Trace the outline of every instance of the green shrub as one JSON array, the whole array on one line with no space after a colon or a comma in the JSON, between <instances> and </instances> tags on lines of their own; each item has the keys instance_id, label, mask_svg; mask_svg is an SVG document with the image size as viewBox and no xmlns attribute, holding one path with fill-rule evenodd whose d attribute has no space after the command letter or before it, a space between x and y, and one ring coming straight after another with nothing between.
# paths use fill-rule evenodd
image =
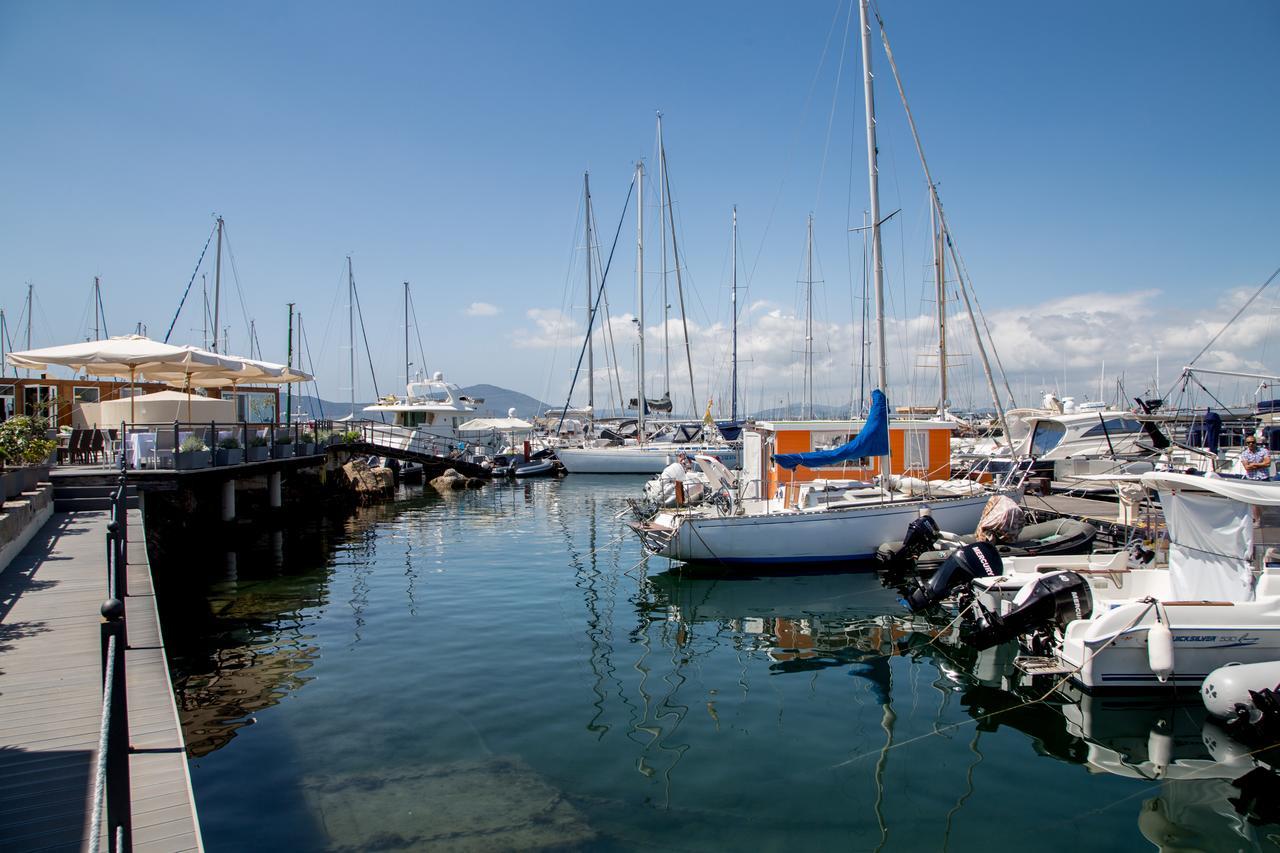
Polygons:
<instances>
[{"instance_id":1,"label":"green shrub","mask_svg":"<svg viewBox=\"0 0 1280 853\"><path fill-rule=\"evenodd\" d=\"M204 441L197 435L190 435L182 441L179 447L179 452L198 452L207 451L208 448Z\"/></svg>"},{"instance_id":2,"label":"green shrub","mask_svg":"<svg viewBox=\"0 0 1280 853\"><path fill-rule=\"evenodd\" d=\"M0 462L7 464L18 464L22 463L37 464L46 460L57 448L57 441L46 438L47 423L44 419L22 415L13 417L0 424Z\"/></svg>"},{"instance_id":3,"label":"green shrub","mask_svg":"<svg viewBox=\"0 0 1280 853\"><path fill-rule=\"evenodd\" d=\"M218 443L218 447L225 450L232 450L240 448L240 442L236 437L232 436L221 439Z\"/></svg>"},{"instance_id":4,"label":"green shrub","mask_svg":"<svg viewBox=\"0 0 1280 853\"><path fill-rule=\"evenodd\" d=\"M249 447L263 447L267 446L267 439L261 435L256 435L249 439Z\"/></svg>"},{"instance_id":5,"label":"green shrub","mask_svg":"<svg viewBox=\"0 0 1280 853\"><path fill-rule=\"evenodd\" d=\"M343 433L342 438L343 443L357 443L361 438L361 433L357 430L351 430Z\"/></svg>"},{"instance_id":6,"label":"green shrub","mask_svg":"<svg viewBox=\"0 0 1280 853\"><path fill-rule=\"evenodd\" d=\"M300 432L299 441L304 444L312 444L316 443L316 433L309 431L305 431L301 433Z\"/></svg>"}]
</instances>

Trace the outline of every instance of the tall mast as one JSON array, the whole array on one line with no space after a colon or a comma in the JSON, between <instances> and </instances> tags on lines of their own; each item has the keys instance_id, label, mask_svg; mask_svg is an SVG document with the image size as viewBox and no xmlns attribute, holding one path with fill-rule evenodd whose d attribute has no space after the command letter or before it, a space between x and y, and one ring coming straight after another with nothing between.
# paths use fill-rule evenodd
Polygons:
<instances>
[{"instance_id":1,"label":"tall mast","mask_svg":"<svg viewBox=\"0 0 1280 853\"><path fill-rule=\"evenodd\" d=\"M587 404L590 411L590 416L594 421L594 366L592 337L594 292L593 277L593 245L591 197L589 187L589 172L584 172L584 214L586 249L587 339Z\"/></svg>"},{"instance_id":2,"label":"tall mast","mask_svg":"<svg viewBox=\"0 0 1280 853\"><path fill-rule=\"evenodd\" d=\"M879 388L888 396L887 363L885 331L882 245L881 241L875 109L874 102L874 79L871 54L871 31L868 16L868 0L859 0L863 68L864 72L864 96L867 145L873 277L876 318L877 346L877 380Z\"/></svg>"},{"instance_id":3,"label":"tall mast","mask_svg":"<svg viewBox=\"0 0 1280 853\"><path fill-rule=\"evenodd\" d=\"M218 215L217 222L217 246L215 260L215 279L213 325L215 331L213 345L213 351L218 352L218 330L220 326L220 286L221 248L223 240L224 219Z\"/></svg>"},{"instance_id":4,"label":"tall mast","mask_svg":"<svg viewBox=\"0 0 1280 853\"><path fill-rule=\"evenodd\" d=\"M202 299L203 305L202 328L202 344L205 349L209 349L209 306L207 288L207 274L202 272Z\"/></svg>"},{"instance_id":5,"label":"tall mast","mask_svg":"<svg viewBox=\"0 0 1280 853\"><path fill-rule=\"evenodd\" d=\"M667 287L668 273L667 269L666 220L669 200L667 196L666 163L662 132L662 112L657 112L657 130L660 174L659 179L660 203L659 207L660 219L660 237L663 333L664 390L669 396L670 390L669 342L669 333L668 324L670 307ZM696 399L694 405L696 411Z\"/></svg>"},{"instance_id":6,"label":"tall mast","mask_svg":"<svg viewBox=\"0 0 1280 853\"><path fill-rule=\"evenodd\" d=\"M684 301L679 247L676 237L673 208L670 202L671 196L669 178L669 172L666 167L665 147L659 147L663 170L663 182L667 201L666 220L662 227L670 227L672 254L680 309L691 400L691 412L695 413L700 409L699 400L695 389L691 350L688 332L687 314ZM664 306L664 312L668 309Z\"/></svg>"},{"instance_id":7,"label":"tall mast","mask_svg":"<svg viewBox=\"0 0 1280 853\"><path fill-rule=\"evenodd\" d=\"M408 386L410 382L410 368L411 364L410 359L409 330L409 284L406 280L403 284L404 288L404 320L405 338L404 342L405 348L405 372L406 396L408 393Z\"/></svg>"},{"instance_id":8,"label":"tall mast","mask_svg":"<svg viewBox=\"0 0 1280 853\"><path fill-rule=\"evenodd\" d=\"M94 307L94 340L101 340L99 321L100 311L99 313L100 299L100 280L99 276L94 276L94 293L93 297Z\"/></svg>"},{"instance_id":9,"label":"tall mast","mask_svg":"<svg viewBox=\"0 0 1280 853\"><path fill-rule=\"evenodd\" d=\"M32 325L33 303L33 283L28 283L28 290L26 312L26 347L29 351L32 347Z\"/></svg>"},{"instance_id":10,"label":"tall mast","mask_svg":"<svg viewBox=\"0 0 1280 853\"><path fill-rule=\"evenodd\" d=\"M813 375L812 357L813 349L812 297L813 278L812 257L813 231L813 215L809 214L807 224L806 279L806 294L805 299L806 309L804 383L803 394L804 402L803 409L805 418L812 419L813 415L813 393L812 389Z\"/></svg>"},{"instance_id":11,"label":"tall mast","mask_svg":"<svg viewBox=\"0 0 1280 853\"><path fill-rule=\"evenodd\" d=\"M731 252L733 257L731 287L732 331L731 374L731 420L736 423L738 414L738 372L737 339L737 225L736 204L732 212L732 247Z\"/></svg>"},{"instance_id":12,"label":"tall mast","mask_svg":"<svg viewBox=\"0 0 1280 853\"><path fill-rule=\"evenodd\" d=\"M287 345L287 367L291 371L293 364L293 331L294 309L295 303L288 303L288 322ZM286 383L286 424L291 424L291 397L292 383Z\"/></svg>"},{"instance_id":13,"label":"tall mast","mask_svg":"<svg viewBox=\"0 0 1280 853\"><path fill-rule=\"evenodd\" d=\"M637 437L641 444L645 442L645 412L646 408L645 385L644 315L643 260L643 189L644 169L642 160L636 163L637 209L637 239L636 274L637 278L638 374L638 428Z\"/></svg>"},{"instance_id":14,"label":"tall mast","mask_svg":"<svg viewBox=\"0 0 1280 853\"><path fill-rule=\"evenodd\" d=\"M350 403L350 420L355 421L356 402L355 369L354 324L354 282L351 256L347 255L348 262L349 332L349 342L350 346L349 359Z\"/></svg>"},{"instance_id":15,"label":"tall mast","mask_svg":"<svg viewBox=\"0 0 1280 853\"><path fill-rule=\"evenodd\" d=\"M936 205L931 204L931 227L934 239L935 268L936 308L938 333L939 391L938 416L944 415L948 404L947 383L946 320L945 267L945 252L942 228Z\"/></svg>"}]
</instances>

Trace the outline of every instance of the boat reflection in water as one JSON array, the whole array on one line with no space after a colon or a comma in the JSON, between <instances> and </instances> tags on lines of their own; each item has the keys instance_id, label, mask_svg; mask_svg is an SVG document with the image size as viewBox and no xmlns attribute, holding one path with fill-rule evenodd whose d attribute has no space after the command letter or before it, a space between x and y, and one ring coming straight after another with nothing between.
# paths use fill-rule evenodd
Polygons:
<instances>
[{"instance_id":1,"label":"boat reflection in water","mask_svg":"<svg viewBox=\"0 0 1280 853\"><path fill-rule=\"evenodd\" d=\"M1159 850L1275 850L1280 838L1280 776L1273 769L1280 747L1256 752L1234 741L1205 711L1197 693L1188 691L1180 702L1160 695L1093 695L1054 683L1021 684L1013 662L1017 651L1011 644L979 653L959 643L949 625L910 617L884 616L893 609L860 574L780 576L747 579L682 575L674 570L648 578L656 603L677 626L676 645L686 645L713 626L728 628L752 640L749 649L768 655L770 674L797 673L831 667L849 667L852 676L869 681L884 710L885 741L877 765L878 779L894 748L893 675L890 662L894 657L927 658L941 675L933 685L956 696L969 720L936 725L934 735L960 737L971 727L974 765L982 761L981 738L1006 728L1025 734L1034 754L1081 767L1089 773L1150 783L1137 791L1117 797L1110 809L1134 809L1139 834ZM968 784L948 816L948 824L974 792L971 765Z\"/></svg>"}]
</instances>

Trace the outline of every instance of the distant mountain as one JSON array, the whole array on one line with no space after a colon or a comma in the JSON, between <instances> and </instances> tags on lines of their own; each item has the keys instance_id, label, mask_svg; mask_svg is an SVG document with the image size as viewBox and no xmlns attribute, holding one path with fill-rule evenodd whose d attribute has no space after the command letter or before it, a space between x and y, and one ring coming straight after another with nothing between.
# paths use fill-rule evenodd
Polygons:
<instances>
[{"instance_id":1,"label":"distant mountain","mask_svg":"<svg viewBox=\"0 0 1280 853\"><path fill-rule=\"evenodd\" d=\"M505 417L509 409L515 408L517 416L528 419L545 411L551 407L532 397L519 392L487 384L481 384L462 388L463 393L475 399L484 399L483 403L477 405L477 416Z\"/></svg>"},{"instance_id":2,"label":"distant mountain","mask_svg":"<svg viewBox=\"0 0 1280 853\"><path fill-rule=\"evenodd\" d=\"M757 412L752 412L751 417L758 420L793 420L802 418L802 406L798 404L785 407L777 407ZM820 420L841 420L849 418L850 412L850 406L837 406L813 404L813 419Z\"/></svg>"},{"instance_id":3,"label":"distant mountain","mask_svg":"<svg viewBox=\"0 0 1280 853\"><path fill-rule=\"evenodd\" d=\"M545 404L523 393L486 384L462 388L462 393L475 399L484 399L483 403L476 406L476 417L505 417L509 408L515 408L518 416L526 418L532 417L550 408ZM351 411L351 401L335 401L320 399L310 395L295 395L291 404L295 415L302 413L312 418L327 418L331 419L347 417ZM371 405L373 401L356 401L356 418L366 417L362 411L365 406ZM282 417L285 404L285 394L282 389L280 403Z\"/></svg>"}]
</instances>

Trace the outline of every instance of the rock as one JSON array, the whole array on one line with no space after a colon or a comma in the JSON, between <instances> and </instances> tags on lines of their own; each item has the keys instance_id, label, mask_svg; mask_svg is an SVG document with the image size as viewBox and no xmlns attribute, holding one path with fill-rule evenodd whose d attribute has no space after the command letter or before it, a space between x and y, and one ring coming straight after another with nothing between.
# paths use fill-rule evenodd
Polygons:
<instances>
[{"instance_id":1,"label":"rock","mask_svg":"<svg viewBox=\"0 0 1280 853\"><path fill-rule=\"evenodd\" d=\"M430 485L442 492L465 489L467 486L467 478L462 475L454 469L450 468L440 475L430 481Z\"/></svg>"},{"instance_id":2,"label":"rock","mask_svg":"<svg viewBox=\"0 0 1280 853\"><path fill-rule=\"evenodd\" d=\"M486 482L484 479L476 477L466 478L465 484L467 489L475 489L482 488Z\"/></svg>"},{"instance_id":3,"label":"rock","mask_svg":"<svg viewBox=\"0 0 1280 853\"><path fill-rule=\"evenodd\" d=\"M370 469L364 461L357 459L342 465L342 471L348 483L360 499L371 500L387 494L392 490L390 471L385 469L378 469L386 474L386 478Z\"/></svg>"}]
</instances>

